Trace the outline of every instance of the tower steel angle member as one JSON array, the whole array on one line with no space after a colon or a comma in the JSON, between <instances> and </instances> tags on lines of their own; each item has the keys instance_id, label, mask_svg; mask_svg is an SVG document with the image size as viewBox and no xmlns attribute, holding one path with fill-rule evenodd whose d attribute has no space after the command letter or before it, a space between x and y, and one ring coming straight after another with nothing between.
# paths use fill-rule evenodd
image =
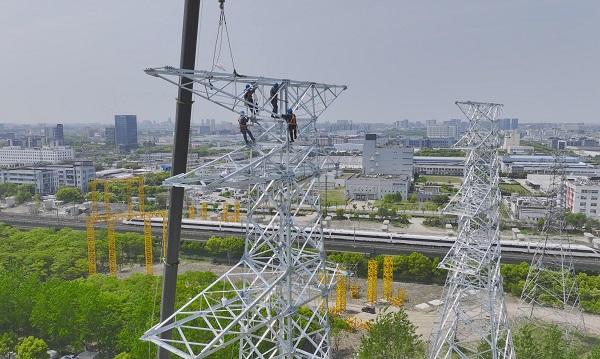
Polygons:
<instances>
[{"instance_id":1,"label":"tower steel angle member","mask_svg":"<svg viewBox=\"0 0 600 359\"><path fill-rule=\"evenodd\" d=\"M145 70L150 74L182 87L193 82L194 94L240 115L247 106L242 94L246 84L253 84L258 99L254 119L258 129L255 144L242 146L196 169L167 179L165 185L192 189L205 192L224 187L247 189L246 233L244 254L239 262L168 318L150 329L141 337L183 358L202 358L229 346L238 345L238 358L328 358L330 354L329 335L330 329L327 317L327 298L335 283L337 266L326 261L323 241L319 178L333 166L323 154L315 140L318 135L316 120L347 87L311 82L200 71L191 71L164 67ZM283 110L290 108L296 114L298 125L298 140L292 145L289 141L287 123L268 106L271 102L270 90L275 83L279 84L278 94ZM168 329L174 331L171 339L162 339L160 334ZM264 215L266 209L272 209L272 215Z\"/></svg>"},{"instance_id":2,"label":"tower steel angle member","mask_svg":"<svg viewBox=\"0 0 600 359\"><path fill-rule=\"evenodd\" d=\"M467 151L463 185L443 211L459 217L459 230L456 241L439 266L448 271L443 297L444 302L443 311L434 329L430 343L430 358L479 358L486 357L498 359L514 358L515 356L504 299L500 269L499 210L501 198L499 190L499 160L497 152L499 145L496 117L503 105L491 103L471 102L455 102L470 122L469 130L453 147Z\"/></svg>"}]
</instances>

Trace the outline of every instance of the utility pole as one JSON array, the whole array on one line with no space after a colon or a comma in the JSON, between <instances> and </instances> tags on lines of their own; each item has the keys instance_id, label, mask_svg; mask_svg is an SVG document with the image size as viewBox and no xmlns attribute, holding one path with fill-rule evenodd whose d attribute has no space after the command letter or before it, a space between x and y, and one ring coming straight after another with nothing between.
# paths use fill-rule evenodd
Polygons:
<instances>
[{"instance_id":1,"label":"utility pole","mask_svg":"<svg viewBox=\"0 0 600 359\"><path fill-rule=\"evenodd\" d=\"M184 188L173 186L170 190L170 202L168 216L168 233L166 255L164 266L162 295L160 317L162 323L174 313L177 274L178 270L181 228L184 194ZM185 80L184 76L180 76L179 81L180 85L177 99L171 175L177 175L186 172L192 105L192 96L193 82ZM185 0L184 10L180 63L181 69L194 70L195 64L200 4L200 0ZM170 359L170 352L160 347L157 354L159 359ZM161 338L166 339L171 338L171 330L161 332Z\"/></svg>"}]
</instances>

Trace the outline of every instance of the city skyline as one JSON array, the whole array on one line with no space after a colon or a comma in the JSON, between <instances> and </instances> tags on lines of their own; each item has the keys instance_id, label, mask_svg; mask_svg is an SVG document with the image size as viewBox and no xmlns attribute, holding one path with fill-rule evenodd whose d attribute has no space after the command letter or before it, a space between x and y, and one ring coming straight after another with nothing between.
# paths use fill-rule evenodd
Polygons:
<instances>
[{"instance_id":1,"label":"city skyline","mask_svg":"<svg viewBox=\"0 0 600 359\"><path fill-rule=\"evenodd\" d=\"M523 122L573 122L600 123L592 105L599 94L600 75L594 70L600 54L595 38L600 26L595 20L600 12L600 4L593 1L581 1L566 7L559 1L545 2L543 7L522 2L485 3L466 1L459 3L430 3L392 2L369 4L335 1L325 2L307 1L301 11L290 1L231 2L226 3L229 28L236 65L241 73L308 79L325 79L332 83L349 83L349 92L323 120L348 119L367 122L391 122L407 118L413 121L433 119L442 120L459 116L454 107L454 101L466 99L495 101L506 104L501 117L518 117ZM175 92L170 86L158 83L143 73L145 66L178 65L182 4L123 2L109 1L95 7L70 0L31 4L10 0L0 4L0 29L12 39L3 45L5 55L0 62L6 70L2 74L4 106L0 110L0 123L81 122L109 123L116 113L136 113L141 120L174 118ZM217 3L207 2L203 4L197 67L210 69L218 16ZM194 120L209 117L228 122L231 116L199 100L194 109ZM231 67L225 60L222 65L230 71Z\"/></svg>"}]
</instances>

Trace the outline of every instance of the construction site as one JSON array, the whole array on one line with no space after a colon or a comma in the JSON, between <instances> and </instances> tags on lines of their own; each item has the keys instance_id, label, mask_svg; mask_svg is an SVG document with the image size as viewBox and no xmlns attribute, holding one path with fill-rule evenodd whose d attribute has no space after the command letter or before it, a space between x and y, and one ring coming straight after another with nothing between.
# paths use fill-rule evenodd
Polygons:
<instances>
[{"instance_id":1,"label":"construction site","mask_svg":"<svg viewBox=\"0 0 600 359\"><path fill-rule=\"evenodd\" d=\"M89 211L85 211L85 245L88 271L79 283L74 275L73 293L89 287L106 302L95 317L79 315L72 323L92 323L112 310L112 302L142 302L145 311L134 311L137 327L123 319L126 335L135 335L136 343L127 343L110 328L91 339L58 337L54 344L76 351L78 345L123 359L133 358L127 350L158 358L321 359L355 358L504 359L541 359L540 355L523 356L523 347L539 337L568 349L585 350L585 359L600 359L600 322L599 309L587 304L600 299L597 289L582 284L588 273L577 271L573 253L580 254L583 262L600 255L591 245L574 242L567 227L566 146L552 150L548 191L536 193L542 215L528 230L537 236L526 240L502 221L501 137L499 120L505 104L456 98L452 122L466 125L450 146L419 156L421 165L431 171L453 170L448 173L424 174L418 192L415 188L414 149L394 142L389 146L390 157L405 156L408 176L393 168L394 174L375 173L386 166L376 136L366 129L343 148L370 145L371 155L361 154L372 171L345 173L357 183L352 191L326 182L340 180L340 160L333 161L320 125L335 110L336 103L352 90L346 82L334 83L319 78L297 79L269 74L270 68L261 68L254 74L242 71L247 54L237 58L231 38L253 38L252 29L243 34L230 32L226 15L231 1L185 0L179 64L149 67L139 72L151 85L177 91L172 144L160 144L172 151L170 170L154 183L168 200L158 208L150 198L143 171L124 178L99 178L89 181ZM236 121L236 137L190 166L193 117L215 108ZM46 301L31 313L31 330L43 330L45 322L71 320L69 313L45 310ZM203 6L216 6L220 17L207 19L218 27L209 47L199 41ZM154 295L100 295L102 289L130 280L140 292ZM125 263L118 236L133 228L136 259ZM49 280L53 269L46 254L29 260ZM432 232L407 233L408 218L421 210L417 228L431 224ZM35 235L75 236L73 227L57 225ZM207 68L197 69L198 56L212 53L212 62ZM39 279L27 272L17 280L28 284ZM501 230L513 230L514 239L501 241ZM343 197L341 207L326 198L329 194ZM429 132L450 130L431 121ZM297 41L292 52L304 52L307 44ZM19 236L16 230L2 226L3 234ZM512 180L503 187L526 189ZM153 157L140 148L139 161ZM349 164L356 155L340 150L346 158ZM354 204L353 218L344 211ZM362 219L368 230L355 228ZM431 141L447 140L432 133ZM381 348L375 355L364 348ZM444 182L433 185L432 175ZM279 43L273 43L274 53L279 53ZM99 285L101 277L113 282ZM335 124L344 128L349 119ZM382 182L395 186L383 190ZM588 350L597 342L597 353ZM502 252L507 242L512 249ZM510 195L517 202L518 192Z\"/></svg>"}]
</instances>

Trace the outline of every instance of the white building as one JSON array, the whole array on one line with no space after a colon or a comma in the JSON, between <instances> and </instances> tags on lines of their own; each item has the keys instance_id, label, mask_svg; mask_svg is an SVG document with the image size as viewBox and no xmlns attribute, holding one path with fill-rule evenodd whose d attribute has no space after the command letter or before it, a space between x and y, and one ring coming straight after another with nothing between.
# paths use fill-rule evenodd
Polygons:
<instances>
[{"instance_id":1,"label":"white building","mask_svg":"<svg viewBox=\"0 0 600 359\"><path fill-rule=\"evenodd\" d=\"M72 148L67 146L56 147L24 148L20 146L9 146L7 147L0 148L0 166L29 165L44 163L56 163L71 160L74 158L74 152Z\"/></svg>"},{"instance_id":2,"label":"white building","mask_svg":"<svg viewBox=\"0 0 600 359\"><path fill-rule=\"evenodd\" d=\"M377 134L366 134L363 149L363 156L362 161L364 174L369 176L374 175L384 175L407 176L412 179L413 171L413 149L400 144L388 143L382 146L377 145Z\"/></svg>"},{"instance_id":3,"label":"white building","mask_svg":"<svg viewBox=\"0 0 600 359\"><path fill-rule=\"evenodd\" d=\"M520 133L516 131L512 131L505 134L502 149L511 154L528 154L533 152L533 146L521 146L520 141Z\"/></svg>"},{"instance_id":4,"label":"white building","mask_svg":"<svg viewBox=\"0 0 600 359\"><path fill-rule=\"evenodd\" d=\"M82 193L88 192L89 188L89 182L96 178L95 168L92 161L77 161L70 164L50 165L44 167L53 170L57 178L58 186L69 186L79 188Z\"/></svg>"},{"instance_id":5,"label":"white building","mask_svg":"<svg viewBox=\"0 0 600 359\"><path fill-rule=\"evenodd\" d=\"M555 160L553 156L547 155L507 155L501 157L501 171L507 173L519 173L542 174L552 174L555 165L554 162ZM570 176L592 176L597 175L600 171L591 164L583 162L577 157L566 156L565 159L565 173Z\"/></svg>"},{"instance_id":6,"label":"white building","mask_svg":"<svg viewBox=\"0 0 600 359\"><path fill-rule=\"evenodd\" d=\"M0 183L12 183L20 185L25 184L33 185L35 188L35 192L42 195L52 194L56 192L58 186L56 177L53 170L45 168L41 168L23 167L24 168L10 169L6 169L0 170Z\"/></svg>"},{"instance_id":7,"label":"white building","mask_svg":"<svg viewBox=\"0 0 600 359\"><path fill-rule=\"evenodd\" d=\"M55 193L60 186L69 186L79 188L83 194L88 191L89 182L96 177L95 169L92 161L78 161L70 164L53 165L43 166L13 168L0 170L0 183L30 184L35 185L35 192L43 195Z\"/></svg>"},{"instance_id":8,"label":"white building","mask_svg":"<svg viewBox=\"0 0 600 359\"><path fill-rule=\"evenodd\" d=\"M403 199L407 198L412 177L404 176L374 176L358 175L350 178L346 181L346 197L355 200L372 200L381 199L387 194L401 193Z\"/></svg>"},{"instance_id":9,"label":"white building","mask_svg":"<svg viewBox=\"0 0 600 359\"><path fill-rule=\"evenodd\" d=\"M590 217L596 218L600 217L600 180L593 180L585 178L587 179L578 179L571 181L567 181L566 186L566 205L569 210L574 213L583 213Z\"/></svg>"},{"instance_id":10,"label":"white building","mask_svg":"<svg viewBox=\"0 0 600 359\"><path fill-rule=\"evenodd\" d=\"M458 134L457 126L453 125L443 124L440 125L436 124L431 124L433 125L428 125L426 130L428 138L456 138Z\"/></svg>"}]
</instances>

